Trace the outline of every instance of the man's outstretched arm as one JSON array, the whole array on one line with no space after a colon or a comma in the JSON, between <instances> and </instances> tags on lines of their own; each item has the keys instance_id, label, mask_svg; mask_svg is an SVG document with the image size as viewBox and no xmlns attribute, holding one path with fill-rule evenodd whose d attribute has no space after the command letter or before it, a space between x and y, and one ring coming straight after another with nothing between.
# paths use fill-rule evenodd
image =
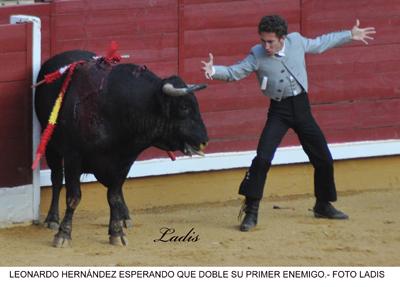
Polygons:
<instances>
[{"instance_id":1,"label":"man's outstretched arm","mask_svg":"<svg viewBox=\"0 0 400 287\"><path fill-rule=\"evenodd\" d=\"M203 65L202 70L204 70L205 76L206 78L211 80L214 79L226 81L237 81L242 79L248 76L252 72L256 70L257 68L256 60L253 54L251 53L244 59L236 64L230 66L226 66L214 65L214 59L213 54L209 53L209 62L201 61Z\"/></svg>"},{"instance_id":2,"label":"man's outstretched arm","mask_svg":"<svg viewBox=\"0 0 400 287\"><path fill-rule=\"evenodd\" d=\"M360 22L357 18L355 26L350 30L339 32L334 32L322 35L314 39L306 38L302 36L302 39L306 54L307 53L322 53L329 49L348 43L354 40L362 41L363 43L368 44L368 40L373 40L373 37L370 36L376 33L375 27L359 28Z\"/></svg>"}]
</instances>

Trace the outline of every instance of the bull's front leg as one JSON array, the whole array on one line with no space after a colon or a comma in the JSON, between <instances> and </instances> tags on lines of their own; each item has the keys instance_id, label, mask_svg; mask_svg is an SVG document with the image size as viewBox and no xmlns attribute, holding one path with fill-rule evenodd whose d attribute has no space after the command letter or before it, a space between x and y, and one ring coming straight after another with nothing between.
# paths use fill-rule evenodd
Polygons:
<instances>
[{"instance_id":1,"label":"bull's front leg","mask_svg":"<svg viewBox=\"0 0 400 287\"><path fill-rule=\"evenodd\" d=\"M110 208L110 215L109 230L108 232L109 236L110 244L115 245L128 245L128 241L122 227L127 227L128 224L132 225L131 221L129 217L129 212L127 208L123 198L121 186L117 185L119 186L110 187L107 192L107 197Z\"/></svg>"},{"instance_id":2,"label":"bull's front leg","mask_svg":"<svg viewBox=\"0 0 400 287\"><path fill-rule=\"evenodd\" d=\"M72 225L73 215L81 199L80 178L81 172L81 168L80 161L79 157L73 156L75 157L66 157L64 163L65 169L66 191L66 211L62 222L60 225L58 233L54 236L53 245L55 247L67 247L71 246L72 240Z\"/></svg>"}]
</instances>

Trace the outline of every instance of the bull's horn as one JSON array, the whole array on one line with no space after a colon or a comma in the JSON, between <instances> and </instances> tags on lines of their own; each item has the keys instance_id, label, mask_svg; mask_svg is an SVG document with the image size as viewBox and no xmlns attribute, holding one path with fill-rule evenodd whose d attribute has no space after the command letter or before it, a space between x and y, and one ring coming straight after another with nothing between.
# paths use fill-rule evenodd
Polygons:
<instances>
[{"instance_id":1,"label":"bull's horn","mask_svg":"<svg viewBox=\"0 0 400 287\"><path fill-rule=\"evenodd\" d=\"M175 88L172 84L168 83L167 83L163 85L162 89L165 94L172 96L183 96L195 91L203 89L207 87L207 85L206 84L202 84L188 85L188 87L186 88Z\"/></svg>"},{"instance_id":2,"label":"bull's horn","mask_svg":"<svg viewBox=\"0 0 400 287\"><path fill-rule=\"evenodd\" d=\"M168 83L167 83L163 85L162 89L164 93L170 96L183 96L188 94L188 88L175 88L172 84Z\"/></svg>"},{"instance_id":3,"label":"bull's horn","mask_svg":"<svg viewBox=\"0 0 400 287\"><path fill-rule=\"evenodd\" d=\"M207 86L207 84L192 84L188 85L188 88L191 92L201 90L206 88Z\"/></svg>"}]
</instances>

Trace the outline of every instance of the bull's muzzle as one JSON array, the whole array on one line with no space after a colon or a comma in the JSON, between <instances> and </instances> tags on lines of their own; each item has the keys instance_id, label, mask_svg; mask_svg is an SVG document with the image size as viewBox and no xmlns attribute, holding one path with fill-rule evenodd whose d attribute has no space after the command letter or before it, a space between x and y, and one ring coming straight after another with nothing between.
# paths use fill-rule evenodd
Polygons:
<instances>
[{"instance_id":1,"label":"bull's muzzle","mask_svg":"<svg viewBox=\"0 0 400 287\"><path fill-rule=\"evenodd\" d=\"M194 147L186 143L185 142L184 149L184 154L187 155L192 156L194 154L201 156L205 156L204 151L204 150L207 145L207 143L203 143L198 146L200 147Z\"/></svg>"}]
</instances>

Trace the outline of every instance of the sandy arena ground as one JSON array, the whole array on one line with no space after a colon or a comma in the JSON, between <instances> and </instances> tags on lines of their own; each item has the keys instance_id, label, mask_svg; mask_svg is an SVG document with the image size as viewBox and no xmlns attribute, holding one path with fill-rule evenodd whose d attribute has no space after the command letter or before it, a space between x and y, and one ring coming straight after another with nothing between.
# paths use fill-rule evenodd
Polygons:
<instances>
[{"instance_id":1,"label":"sandy arena ground","mask_svg":"<svg viewBox=\"0 0 400 287\"><path fill-rule=\"evenodd\" d=\"M108 214L93 211L77 210L73 230L73 247L58 249L51 246L54 232L41 226L15 227L0 230L0 266L7 266L400 266L400 190L363 192L342 195L336 206L349 214L351 218L347 221L334 221L314 218L309 210L313 204L313 198L301 196L272 199L268 198L263 201L257 230L246 233L239 232L237 217L241 202L237 200L222 203L190 205L132 211L135 228L126 231L129 242L128 247L109 246L107 232ZM166 240L174 235L184 236L193 228L189 236L200 238L195 242L153 242L161 237L160 230L165 227L176 229L175 233L165 237ZM283 209L274 209L273 206L278 206Z\"/></svg>"}]
</instances>

